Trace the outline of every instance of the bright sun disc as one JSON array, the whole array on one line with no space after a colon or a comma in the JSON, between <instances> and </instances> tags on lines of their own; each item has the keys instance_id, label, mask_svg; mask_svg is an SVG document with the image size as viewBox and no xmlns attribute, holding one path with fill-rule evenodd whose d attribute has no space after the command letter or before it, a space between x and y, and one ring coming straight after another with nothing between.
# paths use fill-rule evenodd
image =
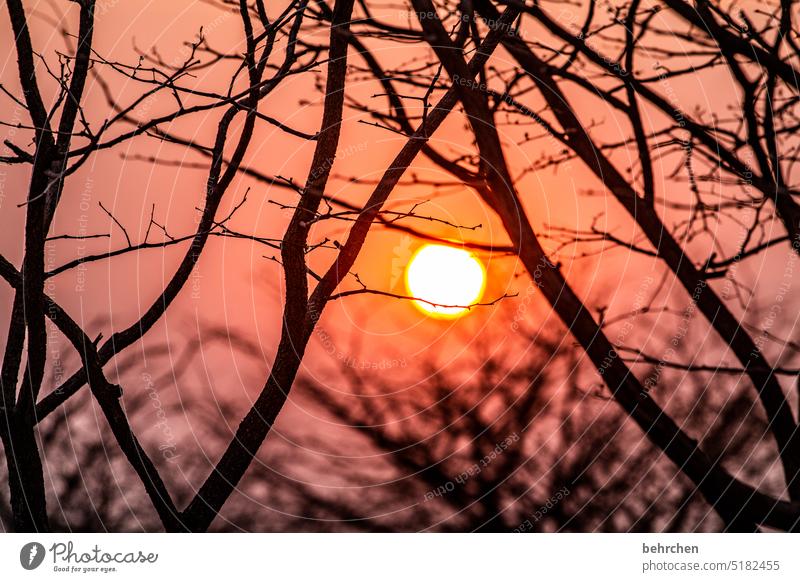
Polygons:
<instances>
[{"instance_id":1,"label":"bright sun disc","mask_svg":"<svg viewBox=\"0 0 800 582\"><path fill-rule=\"evenodd\" d=\"M477 303L482 297L486 281L486 273L483 264L472 252L446 245L430 244L419 248L409 262L405 274L406 285L409 295L426 301L414 301L415 306L426 314L443 318L456 318L470 311L465 307Z\"/></svg>"}]
</instances>

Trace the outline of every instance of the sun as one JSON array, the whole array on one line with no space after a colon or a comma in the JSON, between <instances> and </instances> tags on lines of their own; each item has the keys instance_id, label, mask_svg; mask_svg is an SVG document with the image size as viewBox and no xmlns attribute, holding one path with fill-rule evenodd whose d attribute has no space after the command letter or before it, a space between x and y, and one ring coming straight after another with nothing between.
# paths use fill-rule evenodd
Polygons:
<instances>
[{"instance_id":1,"label":"sun","mask_svg":"<svg viewBox=\"0 0 800 582\"><path fill-rule=\"evenodd\" d=\"M408 294L418 299L414 301L414 305L425 314L441 318L457 318L469 312L467 307L480 301L486 285L486 271L481 261L472 253L466 250L441 244L426 244L417 250L408 263L405 273L405 280Z\"/></svg>"}]
</instances>

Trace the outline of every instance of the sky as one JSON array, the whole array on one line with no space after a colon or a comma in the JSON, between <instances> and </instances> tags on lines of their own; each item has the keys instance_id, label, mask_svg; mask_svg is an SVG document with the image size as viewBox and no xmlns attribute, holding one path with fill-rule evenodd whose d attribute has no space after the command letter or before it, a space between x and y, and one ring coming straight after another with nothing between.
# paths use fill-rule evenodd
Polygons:
<instances>
[{"instance_id":1,"label":"sky","mask_svg":"<svg viewBox=\"0 0 800 582\"><path fill-rule=\"evenodd\" d=\"M536 332L556 332L566 346L572 342L512 257L478 253L489 273L484 299L517 295L453 321L429 318L407 301L363 295L334 302L327 308L310 344L302 372L333 390L346 390L339 373L344 362L377 383L414 385L425 380L428 368L470 378L475 360L487 353L503 355L510 367L526 362ZM234 414L220 421L235 424L262 387L277 344L284 289L281 268L271 259L275 251L242 240L211 240L187 286L165 318L146 338L145 347L169 342L167 361L176 362L185 345L200 337L202 347L198 361L165 386L164 402L181 403L189 394L232 403ZM149 137L97 155L70 179L53 228L53 234L111 234L91 241L60 240L48 246L49 269L77 256L125 245L125 235L99 207L100 202L123 224L132 240L142 240L152 215L174 236L192 233L204 191L205 173L179 164L203 162L203 158ZM112 0L97 3L96 51L112 61L134 62L138 50L155 50L167 63L182 59L181 47L203 26L209 42L234 53L243 49L239 18L204 3L190 1L131 3ZM94 335L124 328L151 304L176 267L184 250L182 246L122 256L56 277L47 291ZM553 233L553 227L588 227L600 213L620 238L635 238L635 228L609 196L589 197L586 192L601 186L575 161L566 168L526 174L518 183L526 212L538 230ZM663 272L652 259L616 250L603 257L577 258L575 247L566 247L557 256L568 279L589 304L621 314L633 309ZM413 225L439 237L505 245L507 240L496 218L470 189L460 185L441 187L413 183L399 188L390 198L390 208L401 211L421 202L418 212L450 223L481 228L457 229L441 223L418 221ZM329 194L355 202L365 201L370 185L351 182L376 180L406 138L366 124L366 114L348 109ZM247 196L247 200L230 224L234 229L280 238L291 215L277 204L292 204L292 193L242 177L229 189L218 216L224 216ZM404 233L374 228L354 269L369 287L401 294L404 264L422 242ZM314 145L270 126L260 125L245 164L266 173L305 180ZM297 130L312 134L319 129L322 96L310 75L301 75L280 86L264 103L264 110ZM26 170L6 167L0 200L0 251L17 265L21 259ZM666 87L685 108L722 109L733 89L729 79L713 77ZM53 35L54 10L65 10L63 24L74 31L78 14L74 5L28 2L35 47L44 55L64 46L61 38ZM523 144L526 127L499 126L512 170L522 174L540 154L555 151L547 140ZM627 131L608 106L599 100L576 92L577 102L603 130L606 141L614 141ZM462 118L452 115L431 142L445 152L472 153ZM174 132L208 142L213 136L218 113L174 124ZM386 46L370 44L383 63L406 64L425 55L422 46ZM257 348L255 356L244 357L230 342L205 341L212 327L243 333ZM759 272L765 287L780 280L784 256L768 255L757 265L744 264L742 274ZM347 89L353 96L376 104L378 86L354 70ZM14 53L8 33L0 36L3 83L16 88ZM90 119L99 123L109 111L99 85L90 81L86 101ZM144 385L144 373L163 369L165 361L141 351L139 372L125 376L127 383ZM315 418L318 413L304 403L290 402L280 420L287 425ZM432 182L453 180L421 157L412 168L415 176ZM131 99L142 89L111 73L108 82L119 101ZM189 81L200 87L224 87L227 69L223 65ZM314 227L311 238L341 235L349 223L335 222ZM163 96L140 108L139 113L153 116L174 106ZM663 319L641 332L644 343L655 332L670 332L674 323ZM69 346L63 338L48 347L54 366ZM11 293L1 288L0 324L6 326ZM316 271L324 268L333 255L321 249L310 260ZM39 70L45 94L53 97L55 85ZM389 6L382 15L401 22L405 16ZM648 125L655 128L661 121L656 113L645 110ZM493 64L499 68L510 63L507 54L499 52ZM175 423L195 432L190 413ZM141 158L153 156L171 163L157 166ZM734 227L724 226L720 238L734 237ZM5 11L0 18L0 28L10 30ZM663 165L658 178L663 181L671 168ZM699 258L708 242L696 241ZM682 200L689 192L669 192ZM156 430L146 419L142 429ZM681 219L667 213L667 222Z\"/></svg>"}]
</instances>

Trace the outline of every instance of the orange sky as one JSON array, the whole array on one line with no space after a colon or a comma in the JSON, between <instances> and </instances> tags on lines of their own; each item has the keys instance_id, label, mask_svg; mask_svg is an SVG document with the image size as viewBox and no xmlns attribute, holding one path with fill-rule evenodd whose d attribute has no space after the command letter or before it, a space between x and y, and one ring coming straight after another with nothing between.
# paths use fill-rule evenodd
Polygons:
<instances>
[{"instance_id":1,"label":"orange sky","mask_svg":"<svg viewBox=\"0 0 800 582\"><path fill-rule=\"evenodd\" d=\"M524 330L557 329L558 324L523 277L516 277L514 259L483 255L490 276L485 298L516 292L519 296L455 321L427 318L408 303L380 297L357 297L330 304L310 345L305 372L326 382L342 359L377 368L371 376L412 374L431 358L453 371L481 350L512 352L511 363L526 359L530 338L510 326L517 319ZM203 361L182 380L179 389L212 389L244 406L260 390L277 342L283 281L278 265L264 258L268 250L243 241L211 240L188 286L162 323L147 336L148 343L168 338L178 347L207 325L221 325L245 332L263 348L261 363L242 358L227 346L209 345ZM151 139L137 139L124 149L103 152L71 178L57 215L53 233L75 233L87 224L89 233L109 232L109 221L96 204L101 201L122 220L133 239L141 239L147 227L152 204L156 204L156 218L174 235L191 233L205 180L205 172L153 165L129 158L147 154L180 161L183 151ZM127 326L154 299L184 253L182 247L119 257L76 273L60 275L48 292L93 334ZM157 48L166 62L180 57L180 48L203 24L212 43L241 51L239 21L197 1L131 3L108 0L98 9L96 50L119 61L133 61L132 46ZM620 238L634 237L635 229L611 198L590 200L581 193L599 185L577 161L569 171L528 174L519 184L527 213L536 227L589 225L593 217L606 210ZM654 272L652 260L616 251L604 259L572 260L570 247L560 257L567 278L592 305L613 304L618 314L631 309L644 283ZM405 140L401 136L360 123L366 116L348 110L334 174L376 180ZM427 203L420 211L461 225L483 225L479 231L466 232L422 222L414 225L438 236L504 244L506 240L496 219L468 188L455 188ZM375 229L354 269L372 288L400 291L402 262L421 242L397 232ZM280 238L290 215L268 201L292 202L288 192L243 179L230 188L219 214L224 215L252 187L247 204L233 224L240 230ZM262 124L248 154L247 163L267 173L304 179L312 151L309 143ZM319 127L321 98L309 76L300 76L283 85L263 103L266 111L293 127L312 134ZM25 209L15 206L25 198L26 172L8 169L2 204L2 253L18 265ZM502 127L501 131L512 167L518 172L553 145L545 141L518 147L526 128ZM111 228L113 237L89 242L83 250L73 241L59 241L48 255L49 267L81 253L121 246L125 239L119 229ZM714 79L712 92L680 82L673 88L682 104L714 107L729 92L724 79ZM472 152L460 118L453 114L431 143L443 151ZM52 36L52 7L43 1L34 7L43 17L31 19L37 51L48 54L62 42ZM608 142L628 132L605 104L582 95L578 101L603 128ZM198 117L175 125L174 132L209 140L219 115L211 113L203 123ZM401 209L430 198L430 187L417 186L398 189L391 198L391 207ZM1 34L3 81L16 88L14 55L9 34ZM423 47L376 47L376 53L385 63L406 62ZM328 193L355 201L364 201L368 189L337 179ZM413 169L418 176L435 180L452 179L421 157ZM87 108L99 120L107 116L101 93L90 84ZM379 91L375 84L355 81L347 88L362 99ZM122 100L137 94L140 89L117 78L111 83ZM227 77L217 71L197 80L198 85L219 88ZM314 230L315 237L342 232L342 223ZM331 259L331 253L317 252L311 264L319 269ZM163 97L148 107L150 115L173 105ZM66 23L74 30L77 12L70 3ZM511 63L501 51L492 63L501 68ZM0 23L5 32L10 28L4 11ZM186 160L203 161L201 157L188 153ZM8 288L0 296L10 306ZM42 82L52 96L53 83ZM659 168L660 178L672 167ZM110 312L112 321L99 321Z\"/></svg>"}]
</instances>

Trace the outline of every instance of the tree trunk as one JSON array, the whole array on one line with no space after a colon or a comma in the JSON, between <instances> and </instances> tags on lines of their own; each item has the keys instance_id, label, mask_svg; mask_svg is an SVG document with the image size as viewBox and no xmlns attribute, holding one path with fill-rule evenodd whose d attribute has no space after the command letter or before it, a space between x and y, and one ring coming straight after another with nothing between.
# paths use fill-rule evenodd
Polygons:
<instances>
[{"instance_id":1,"label":"tree trunk","mask_svg":"<svg viewBox=\"0 0 800 582\"><path fill-rule=\"evenodd\" d=\"M4 420L2 439L5 451L11 500L13 526L14 532L49 532L42 464L33 427L18 418L15 413L10 413Z\"/></svg>"}]
</instances>

